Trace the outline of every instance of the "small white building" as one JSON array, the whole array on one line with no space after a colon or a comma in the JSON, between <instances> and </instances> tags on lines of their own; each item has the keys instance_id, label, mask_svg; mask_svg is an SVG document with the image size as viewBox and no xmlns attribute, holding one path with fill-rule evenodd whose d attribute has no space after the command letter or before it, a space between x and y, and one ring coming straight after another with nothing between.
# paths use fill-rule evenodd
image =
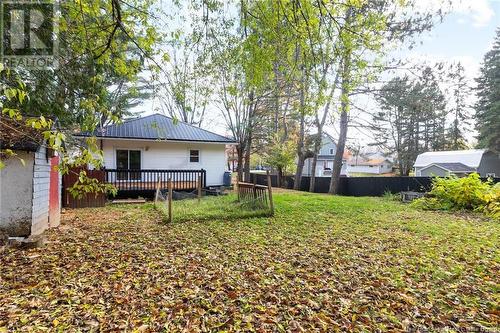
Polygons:
<instances>
[{"instance_id":1,"label":"small white building","mask_svg":"<svg viewBox=\"0 0 500 333\"><path fill-rule=\"evenodd\" d=\"M391 173L393 168L393 163L389 159L383 158L379 158L367 159L360 156L355 156L350 159L347 163L347 171L349 175L358 173L363 174L375 174L379 175L384 174Z\"/></svg>"},{"instance_id":2,"label":"small white building","mask_svg":"<svg viewBox=\"0 0 500 333\"><path fill-rule=\"evenodd\" d=\"M234 143L234 140L183 122L175 122L172 118L159 114L154 114L149 116L127 120L120 124L115 124L104 127L95 133L103 153L105 170L129 170L115 173L110 177L116 177L121 182L127 182L131 188L136 184L154 183L158 178L151 178L154 170L175 170L180 171L199 170L203 169L206 173L206 186L222 186L224 174L227 170L226 145ZM85 133L76 136L89 136ZM107 179L111 182L115 179ZM154 177L159 177L155 173Z\"/></svg>"},{"instance_id":3,"label":"small white building","mask_svg":"<svg viewBox=\"0 0 500 333\"><path fill-rule=\"evenodd\" d=\"M49 227L59 226L61 201L60 190L61 177L55 166L58 166L59 158L52 155L52 151L45 146L42 134L25 125L21 121L15 121L3 116L0 120L0 145L3 150L10 149L16 154L12 156L2 156L2 161L4 165L0 170L0 232L10 237L27 237L41 234Z\"/></svg>"},{"instance_id":4,"label":"small white building","mask_svg":"<svg viewBox=\"0 0 500 333\"><path fill-rule=\"evenodd\" d=\"M470 150L448 151L442 151L428 152L418 155L414 165L415 176L445 176L452 175L462 176L474 172L479 173L481 177L500 177L500 160L499 155L486 149L472 149Z\"/></svg>"}]
</instances>

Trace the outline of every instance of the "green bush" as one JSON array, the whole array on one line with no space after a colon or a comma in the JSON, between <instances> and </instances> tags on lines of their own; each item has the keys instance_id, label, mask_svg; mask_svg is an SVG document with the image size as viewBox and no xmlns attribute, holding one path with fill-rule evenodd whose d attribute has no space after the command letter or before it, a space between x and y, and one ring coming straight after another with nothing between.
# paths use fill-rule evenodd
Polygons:
<instances>
[{"instance_id":1,"label":"green bush","mask_svg":"<svg viewBox=\"0 0 500 333\"><path fill-rule=\"evenodd\" d=\"M451 177L433 179L432 189L427 197L416 200L412 203L413 206L421 209L434 210L472 210L482 212L489 216L500 219L500 184L493 185L491 180L483 182L477 173L473 173L468 176L463 178Z\"/></svg>"}]
</instances>

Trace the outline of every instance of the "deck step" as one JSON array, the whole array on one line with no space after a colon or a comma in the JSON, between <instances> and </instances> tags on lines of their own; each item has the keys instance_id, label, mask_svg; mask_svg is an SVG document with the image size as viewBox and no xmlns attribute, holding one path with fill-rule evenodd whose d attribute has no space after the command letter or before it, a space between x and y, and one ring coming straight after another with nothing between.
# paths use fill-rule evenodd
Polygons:
<instances>
[{"instance_id":1,"label":"deck step","mask_svg":"<svg viewBox=\"0 0 500 333\"><path fill-rule=\"evenodd\" d=\"M112 202L110 203L114 204L137 204L144 203L147 201L144 199L118 199L110 201Z\"/></svg>"}]
</instances>

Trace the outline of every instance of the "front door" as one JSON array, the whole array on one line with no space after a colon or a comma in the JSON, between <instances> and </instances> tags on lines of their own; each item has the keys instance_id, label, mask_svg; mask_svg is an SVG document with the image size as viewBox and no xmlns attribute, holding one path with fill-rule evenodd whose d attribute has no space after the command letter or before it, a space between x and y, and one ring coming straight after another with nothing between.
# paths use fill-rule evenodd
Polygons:
<instances>
[{"instance_id":1,"label":"front door","mask_svg":"<svg viewBox=\"0 0 500 333\"><path fill-rule=\"evenodd\" d=\"M126 170L128 171L118 172L117 175L118 180L141 180L141 173L137 171L141 169L141 150L116 150L116 165L118 170Z\"/></svg>"}]
</instances>

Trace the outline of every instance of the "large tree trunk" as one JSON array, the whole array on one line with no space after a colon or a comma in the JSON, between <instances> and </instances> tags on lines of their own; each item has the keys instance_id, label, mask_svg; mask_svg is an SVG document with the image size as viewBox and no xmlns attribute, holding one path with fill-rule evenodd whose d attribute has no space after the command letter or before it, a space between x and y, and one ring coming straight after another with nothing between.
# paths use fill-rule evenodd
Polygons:
<instances>
[{"instance_id":1,"label":"large tree trunk","mask_svg":"<svg viewBox=\"0 0 500 333\"><path fill-rule=\"evenodd\" d=\"M283 183L283 169L280 167L278 167L277 170L277 186L278 188L282 187Z\"/></svg>"},{"instance_id":2,"label":"large tree trunk","mask_svg":"<svg viewBox=\"0 0 500 333\"><path fill-rule=\"evenodd\" d=\"M318 134L317 132L318 137L315 139L314 148L314 154L311 167L310 173L310 177L309 192L314 192L315 186L316 171L317 165L317 160L319 153L321 149L322 137L322 129L320 126L318 129Z\"/></svg>"},{"instance_id":3,"label":"large tree trunk","mask_svg":"<svg viewBox=\"0 0 500 333\"><path fill-rule=\"evenodd\" d=\"M246 182L250 182L250 165L251 149L251 145L252 141L251 134L249 134L249 136L247 140L247 143L244 158L244 181Z\"/></svg>"},{"instance_id":4,"label":"large tree trunk","mask_svg":"<svg viewBox=\"0 0 500 333\"><path fill-rule=\"evenodd\" d=\"M344 153L348 127L347 101L343 101L341 108L342 109L340 117L340 130L338 142L333 165L332 173L329 190L329 194L337 194L339 189L340 174L341 172L343 156Z\"/></svg>"},{"instance_id":5,"label":"large tree trunk","mask_svg":"<svg viewBox=\"0 0 500 333\"><path fill-rule=\"evenodd\" d=\"M238 145L237 150L237 167L238 181L243 181L243 170L244 152L244 148L240 145Z\"/></svg>"},{"instance_id":6,"label":"large tree trunk","mask_svg":"<svg viewBox=\"0 0 500 333\"><path fill-rule=\"evenodd\" d=\"M305 80L306 80L304 71L302 74L302 80L300 92L300 125L298 142L297 147L297 155L298 159L294 182L294 190L300 190L304 164L306 159L305 152L305 105L306 101L305 100L306 87Z\"/></svg>"},{"instance_id":7,"label":"large tree trunk","mask_svg":"<svg viewBox=\"0 0 500 333\"><path fill-rule=\"evenodd\" d=\"M251 151L252 147L253 133L252 129L254 124L254 120L256 109L256 102L254 98L254 93L252 90L249 94L249 109L250 107L249 115L248 128L246 134L246 139L245 143L246 145L245 154L244 181L250 182L250 163Z\"/></svg>"},{"instance_id":8,"label":"large tree trunk","mask_svg":"<svg viewBox=\"0 0 500 333\"><path fill-rule=\"evenodd\" d=\"M341 174L343 156L347 137L348 125L348 115L350 83L350 69L351 55L347 52L342 62L342 71L341 78L342 82L341 87L341 103L340 126L340 132L333 164L332 173L329 190L329 194L337 194L339 190L340 172Z\"/></svg>"},{"instance_id":9,"label":"large tree trunk","mask_svg":"<svg viewBox=\"0 0 500 333\"><path fill-rule=\"evenodd\" d=\"M294 181L294 190L300 190L301 187L302 173L305 162L305 156L303 153L299 155L297 164L297 168Z\"/></svg>"},{"instance_id":10,"label":"large tree trunk","mask_svg":"<svg viewBox=\"0 0 500 333\"><path fill-rule=\"evenodd\" d=\"M300 190L304 164L306 157L304 150L305 150L305 116L302 111L301 116L300 124L299 139L297 149L297 157L298 155L297 167L295 175L294 188L296 190Z\"/></svg>"}]
</instances>

